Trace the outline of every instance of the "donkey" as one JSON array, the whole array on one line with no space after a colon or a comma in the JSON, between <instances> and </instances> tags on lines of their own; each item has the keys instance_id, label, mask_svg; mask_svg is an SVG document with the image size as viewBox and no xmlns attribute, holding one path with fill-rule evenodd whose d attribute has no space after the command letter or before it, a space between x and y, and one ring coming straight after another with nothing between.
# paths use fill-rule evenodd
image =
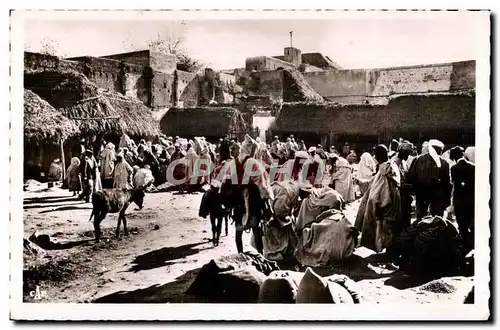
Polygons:
<instances>
[{"instance_id":1,"label":"donkey","mask_svg":"<svg viewBox=\"0 0 500 330\"><path fill-rule=\"evenodd\" d=\"M92 196L93 209L89 219L90 222L94 216L94 226L96 242L99 242L101 235L100 224L105 218L108 213L119 213L115 235L118 238L120 234L120 225L123 220L124 234L128 236L128 231L125 213L130 204L133 202L141 209L143 208L145 194L145 190L151 183L138 189L127 189L121 188L105 189L95 192Z\"/></svg>"}]
</instances>

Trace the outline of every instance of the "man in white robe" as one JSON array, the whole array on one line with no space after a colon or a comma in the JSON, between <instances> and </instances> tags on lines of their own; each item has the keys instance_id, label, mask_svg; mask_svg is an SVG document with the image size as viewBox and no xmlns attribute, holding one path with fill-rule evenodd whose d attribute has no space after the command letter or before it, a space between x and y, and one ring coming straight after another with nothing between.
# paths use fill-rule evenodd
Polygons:
<instances>
[{"instance_id":1,"label":"man in white robe","mask_svg":"<svg viewBox=\"0 0 500 330\"><path fill-rule=\"evenodd\" d=\"M114 181L113 188L121 188L130 189L132 188L130 182L132 181L133 169L123 158L123 153L116 154L116 160L117 160L114 172Z\"/></svg>"}]
</instances>

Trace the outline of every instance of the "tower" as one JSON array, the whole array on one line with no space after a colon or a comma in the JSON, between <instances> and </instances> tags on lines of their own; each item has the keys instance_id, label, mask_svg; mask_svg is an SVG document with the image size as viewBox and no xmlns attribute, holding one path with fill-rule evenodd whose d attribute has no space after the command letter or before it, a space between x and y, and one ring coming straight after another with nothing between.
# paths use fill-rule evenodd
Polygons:
<instances>
[{"instance_id":1,"label":"tower","mask_svg":"<svg viewBox=\"0 0 500 330\"><path fill-rule=\"evenodd\" d=\"M293 47L287 47L285 48L284 49L284 60L293 64L297 67L302 63L301 52L301 50Z\"/></svg>"}]
</instances>

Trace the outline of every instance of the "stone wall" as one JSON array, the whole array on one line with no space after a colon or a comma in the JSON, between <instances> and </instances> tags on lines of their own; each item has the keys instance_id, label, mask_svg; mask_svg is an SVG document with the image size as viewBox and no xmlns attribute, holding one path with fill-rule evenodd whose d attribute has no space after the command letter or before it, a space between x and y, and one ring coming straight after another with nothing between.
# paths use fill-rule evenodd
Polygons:
<instances>
[{"instance_id":1,"label":"stone wall","mask_svg":"<svg viewBox=\"0 0 500 330\"><path fill-rule=\"evenodd\" d=\"M381 98L396 94L402 94L440 92L475 88L475 61L466 61L445 64L427 65L367 70L363 69L351 70L329 70L321 72L304 72L303 75L310 85L321 95L331 101L342 102L358 102L362 99Z\"/></svg>"},{"instance_id":2,"label":"stone wall","mask_svg":"<svg viewBox=\"0 0 500 330\"><path fill-rule=\"evenodd\" d=\"M303 73L314 72L321 72L324 70L322 69L308 64L302 63L299 67L299 71Z\"/></svg>"},{"instance_id":3,"label":"stone wall","mask_svg":"<svg viewBox=\"0 0 500 330\"><path fill-rule=\"evenodd\" d=\"M87 77L99 87L108 90L115 91L121 93L123 92L123 88L121 80L121 72L108 72L102 69L97 68L88 73Z\"/></svg>"},{"instance_id":4,"label":"stone wall","mask_svg":"<svg viewBox=\"0 0 500 330\"><path fill-rule=\"evenodd\" d=\"M175 92L174 83L174 77L173 75L160 72L154 72L151 83L151 107L154 109L169 107L173 105L173 93Z\"/></svg>"},{"instance_id":5,"label":"stone wall","mask_svg":"<svg viewBox=\"0 0 500 330\"><path fill-rule=\"evenodd\" d=\"M110 55L101 57L102 58L111 59L124 62L138 65L143 66L148 66L150 62L150 51L148 50L145 50L141 51L131 52L127 53Z\"/></svg>"},{"instance_id":6,"label":"stone wall","mask_svg":"<svg viewBox=\"0 0 500 330\"><path fill-rule=\"evenodd\" d=\"M462 89L475 88L476 84L476 65L475 61L466 61L462 62L457 62L453 63L453 68L450 79L451 79L450 88L452 90L458 90Z\"/></svg>"},{"instance_id":7,"label":"stone wall","mask_svg":"<svg viewBox=\"0 0 500 330\"><path fill-rule=\"evenodd\" d=\"M402 94L413 93L449 91L451 81L450 77L453 69L453 64L443 65L397 68L393 68L369 71L370 78L368 95L379 96L384 96L394 94Z\"/></svg>"},{"instance_id":8,"label":"stone wall","mask_svg":"<svg viewBox=\"0 0 500 330\"><path fill-rule=\"evenodd\" d=\"M76 61L72 61L68 60L60 59L58 68L62 70L70 70L80 72L84 72L85 70L85 66L83 63Z\"/></svg>"},{"instance_id":9,"label":"stone wall","mask_svg":"<svg viewBox=\"0 0 500 330\"><path fill-rule=\"evenodd\" d=\"M146 105L151 105L150 81L144 74L130 73L125 73L123 76L123 94L133 97L137 98Z\"/></svg>"},{"instance_id":10,"label":"stone wall","mask_svg":"<svg viewBox=\"0 0 500 330\"><path fill-rule=\"evenodd\" d=\"M24 52L24 70L35 70L43 68L54 69L58 67L59 63L59 58L55 56L48 55L37 53L28 52Z\"/></svg>"},{"instance_id":11,"label":"stone wall","mask_svg":"<svg viewBox=\"0 0 500 330\"><path fill-rule=\"evenodd\" d=\"M122 76L123 68L120 61L104 58L99 58L86 56L84 57L80 57L72 58L71 61L76 62L80 62L81 68L79 71L86 75L88 79L94 83L99 87L108 90L123 93L123 85ZM130 71L135 71L139 69L135 67L130 69Z\"/></svg>"},{"instance_id":12,"label":"stone wall","mask_svg":"<svg viewBox=\"0 0 500 330\"><path fill-rule=\"evenodd\" d=\"M176 100L181 101L184 107L192 107L198 105L199 95L199 82L197 74L183 71L176 70L177 78L177 86L176 90L177 94Z\"/></svg>"},{"instance_id":13,"label":"stone wall","mask_svg":"<svg viewBox=\"0 0 500 330\"><path fill-rule=\"evenodd\" d=\"M245 62L245 70L250 71L254 70L257 71L266 71L275 70L279 68L297 68L293 64L276 58L264 56L255 57L247 58Z\"/></svg>"},{"instance_id":14,"label":"stone wall","mask_svg":"<svg viewBox=\"0 0 500 330\"><path fill-rule=\"evenodd\" d=\"M248 75L245 79L245 85L243 86L244 94L248 96L269 96L272 101L281 101L283 98L283 72L278 70L279 71L267 71L253 72Z\"/></svg>"},{"instance_id":15,"label":"stone wall","mask_svg":"<svg viewBox=\"0 0 500 330\"><path fill-rule=\"evenodd\" d=\"M149 61L148 65L152 68L152 70L170 74L173 74L176 69L177 62L175 55L158 52L150 51L149 56Z\"/></svg>"},{"instance_id":16,"label":"stone wall","mask_svg":"<svg viewBox=\"0 0 500 330\"><path fill-rule=\"evenodd\" d=\"M317 72L305 73L303 74L306 80L312 88L322 96L330 100L335 100L336 97L355 96L360 96L358 95L366 96L368 95L367 86L367 71L362 69L358 70L336 70Z\"/></svg>"}]
</instances>

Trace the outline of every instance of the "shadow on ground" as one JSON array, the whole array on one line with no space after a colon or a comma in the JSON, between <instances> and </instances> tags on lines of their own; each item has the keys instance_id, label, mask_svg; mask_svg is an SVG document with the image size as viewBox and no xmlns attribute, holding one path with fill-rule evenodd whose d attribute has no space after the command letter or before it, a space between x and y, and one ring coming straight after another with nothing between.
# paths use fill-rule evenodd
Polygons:
<instances>
[{"instance_id":1,"label":"shadow on ground","mask_svg":"<svg viewBox=\"0 0 500 330\"><path fill-rule=\"evenodd\" d=\"M165 247L157 250L151 251L145 254L137 256L132 263L135 264L128 271L134 272L138 272L144 270L148 270L156 268L165 266L172 263L166 263L169 261L180 259L193 255L198 253L204 249L194 248L202 244L206 244L206 242L202 242L198 243L189 244L175 247Z\"/></svg>"},{"instance_id":2,"label":"shadow on ground","mask_svg":"<svg viewBox=\"0 0 500 330\"><path fill-rule=\"evenodd\" d=\"M406 289L418 287L422 285L431 281L432 281L432 278L428 278L426 279L408 275L403 274L399 274L401 275L391 277L384 281L384 285L386 285L391 286L399 290L404 290Z\"/></svg>"},{"instance_id":3,"label":"shadow on ground","mask_svg":"<svg viewBox=\"0 0 500 330\"><path fill-rule=\"evenodd\" d=\"M93 208L90 206L77 206L67 205L69 206L65 206L57 207L52 209L40 211L39 213L42 214L60 211L75 210L90 210ZM85 205L83 204L78 204L81 205Z\"/></svg>"},{"instance_id":4,"label":"shadow on ground","mask_svg":"<svg viewBox=\"0 0 500 330\"><path fill-rule=\"evenodd\" d=\"M92 303L200 303L209 302L206 298L189 295L184 293L189 287L199 273L200 268L198 268L187 272L179 277L173 282L161 285L154 285L143 289L139 289L131 291L119 291L93 300Z\"/></svg>"},{"instance_id":5,"label":"shadow on ground","mask_svg":"<svg viewBox=\"0 0 500 330\"><path fill-rule=\"evenodd\" d=\"M383 254L373 254L364 258L355 254L353 254L350 258L346 259L341 265L331 266L323 266L311 267L318 275L325 277L337 274L342 274L346 275L355 281L384 278L394 276L400 273L399 271L384 271L376 266L379 263L383 263L387 261L387 257ZM305 272L308 266L300 265L293 261L278 261L277 263L280 268L284 270L292 270L301 272ZM370 269L369 265L375 266Z\"/></svg>"},{"instance_id":6,"label":"shadow on ground","mask_svg":"<svg viewBox=\"0 0 500 330\"><path fill-rule=\"evenodd\" d=\"M81 202L81 200L79 200L77 196L47 196L45 197L39 197L25 198L23 202L25 206L26 205L34 204L39 203L59 203L63 202L76 201Z\"/></svg>"},{"instance_id":7,"label":"shadow on ground","mask_svg":"<svg viewBox=\"0 0 500 330\"><path fill-rule=\"evenodd\" d=\"M61 242L55 242L51 241L48 235L40 235L40 236L35 239L36 240L31 240L32 242L36 244L40 247L46 250L60 250L69 249L74 247L83 245L87 245L94 241L94 239L85 239L73 241Z\"/></svg>"},{"instance_id":8,"label":"shadow on ground","mask_svg":"<svg viewBox=\"0 0 500 330\"><path fill-rule=\"evenodd\" d=\"M58 202L51 203L41 204L40 203L36 204L23 205L23 209L28 210L26 209L47 208L52 207L51 211L52 210L55 210L61 207L61 208L68 207L78 208L77 205L85 205L87 204L79 201L76 201L72 203L65 203L64 206L60 206L61 204ZM83 207L86 208L88 207Z\"/></svg>"}]
</instances>

